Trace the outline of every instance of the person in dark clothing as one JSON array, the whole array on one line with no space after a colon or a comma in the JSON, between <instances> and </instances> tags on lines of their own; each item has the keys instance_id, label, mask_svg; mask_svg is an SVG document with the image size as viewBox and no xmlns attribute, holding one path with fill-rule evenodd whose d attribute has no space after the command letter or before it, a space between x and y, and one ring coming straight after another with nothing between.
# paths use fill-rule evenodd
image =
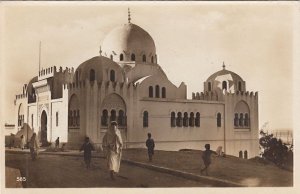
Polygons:
<instances>
[{"instance_id":1,"label":"person in dark clothing","mask_svg":"<svg viewBox=\"0 0 300 194\"><path fill-rule=\"evenodd\" d=\"M87 169L91 168L90 167L92 152L92 150L95 150L93 145L90 143L89 138L90 137L87 137L86 136L85 141L81 148L80 149L81 152L83 149L84 153L84 159L86 166Z\"/></svg>"},{"instance_id":2,"label":"person in dark clothing","mask_svg":"<svg viewBox=\"0 0 300 194\"><path fill-rule=\"evenodd\" d=\"M202 154L202 158L205 166L202 170L201 168L201 173L202 175L203 171L205 171L207 176L208 174L208 168L211 163L211 154L213 154L213 153L210 149L210 144L205 144L205 149L206 149Z\"/></svg>"},{"instance_id":3,"label":"person in dark clothing","mask_svg":"<svg viewBox=\"0 0 300 194\"><path fill-rule=\"evenodd\" d=\"M59 147L59 138L58 136L55 142L55 151L56 149L56 152Z\"/></svg>"},{"instance_id":4,"label":"person in dark clothing","mask_svg":"<svg viewBox=\"0 0 300 194\"><path fill-rule=\"evenodd\" d=\"M154 154L154 149L155 145L154 141L151 137L151 133L148 133L148 138L146 142L146 145L148 149L148 155L150 163L152 161L152 157Z\"/></svg>"}]
</instances>

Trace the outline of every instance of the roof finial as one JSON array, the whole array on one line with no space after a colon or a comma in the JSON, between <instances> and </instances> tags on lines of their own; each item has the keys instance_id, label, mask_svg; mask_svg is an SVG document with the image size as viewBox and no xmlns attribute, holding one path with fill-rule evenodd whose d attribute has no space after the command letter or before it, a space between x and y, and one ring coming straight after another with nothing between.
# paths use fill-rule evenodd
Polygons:
<instances>
[{"instance_id":1,"label":"roof finial","mask_svg":"<svg viewBox=\"0 0 300 194\"><path fill-rule=\"evenodd\" d=\"M225 64L223 60L223 65L222 66L225 71Z\"/></svg>"},{"instance_id":2,"label":"roof finial","mask_svg":"<svg viewBox=\"0 0 300 194\"><path fill-rule=\"evenodd\" d=\"M128 8L128 22L130 25L131 21L130 12L130 8Z\"/></svg>"},{"instance_id":3,"label":"roof finial","mask_svg":"<svg viewBox=\"0 0 300 194\"><path fill-rule=\"evenodd\" d=\"M102 49L100 44L100 48L99 53L101 57L102 55Z\"/></svg>"}]
</instances>

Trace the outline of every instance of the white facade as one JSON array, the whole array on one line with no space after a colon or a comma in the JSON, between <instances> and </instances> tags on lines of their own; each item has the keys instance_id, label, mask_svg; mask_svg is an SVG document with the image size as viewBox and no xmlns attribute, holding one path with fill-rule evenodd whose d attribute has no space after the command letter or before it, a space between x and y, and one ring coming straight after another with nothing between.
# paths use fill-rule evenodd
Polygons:
<instances>
[{"instance_id":1,"label":"white facade","mask_svg":"<svg viewBox=\"0 0 300 194\"><path fill-rule=\"evenodd\" d=\"M211 149L215 150L218 146L222 146L226 154L238 156L242 153L242 157L250 158L259 154L258 133L258 94L246 91L246 82L238 75L224 68L213 74L204 82L204 92L194 93L192 99L187 99L187 86L182 82L178 87L171 83L158 63L155 44L151 36L140 27L134 24L129 23L112 30L104 41L100 55L92 58L79 65L75 71L70 69L63 70L53 67L41 70L38 77L32 79L29 84L24 86L22 95L17 95L16 102L17 116L16 126L20 129L24 123L39 134L41 142L53 142L58 137L70 147L78 148L85 136L89 136L94 143L99 146L111 120L118 121L126 147L145 147L145 141L149 131L155 140L157 149L171 150L188 149L203 149L206 143L211 143Z\"/></svg>"}]
</instances>

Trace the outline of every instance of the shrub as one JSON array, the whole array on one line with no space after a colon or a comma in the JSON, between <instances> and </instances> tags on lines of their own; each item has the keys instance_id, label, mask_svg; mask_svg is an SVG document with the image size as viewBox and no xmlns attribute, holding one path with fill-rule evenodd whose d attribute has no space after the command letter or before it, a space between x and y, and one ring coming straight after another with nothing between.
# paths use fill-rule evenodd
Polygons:
<instances>
[{"instance_id":1,"label":"shrub","mask_svg":"<svg viewBox=\"0 0 300 194\"><path fill-rule=\"evenodd\" d=\"M291 169L293 165L293 146L288 147L288 145L282 142L281 139L276 139L278 138L273 137L273 134L269 134L262 131L260 131L260 135L262 136L259 141L260 144L262 149L261 156L265 159L272 162L276 165L283 168Z\"/></svg>"}]
</instances>

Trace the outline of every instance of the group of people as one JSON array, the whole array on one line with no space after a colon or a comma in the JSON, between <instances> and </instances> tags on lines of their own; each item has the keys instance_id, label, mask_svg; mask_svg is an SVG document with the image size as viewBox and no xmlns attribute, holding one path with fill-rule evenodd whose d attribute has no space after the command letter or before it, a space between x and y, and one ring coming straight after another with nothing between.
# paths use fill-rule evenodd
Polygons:
<instances>
[{"instance_id":1,"label":"group of people","mask_svg":"<svg viewBox=\"0 0 300 194\"><path fill-rule=\"evenodd\" d=\"M122 138L121 133L117 126L118 125L116 121L112 121L110 126L103 138L102 145L103 150L106 154L107 160L107 166L110 173L111 180L115 180L115 175L119 172L122 154L123 142ZM86 166L87 169L89 169L91 163L92 151L96 149L94 147L92 144L89 139L89 137L86 137L84 142L80 149L80 151L84 151L84 159ZM148 133L148 138L146 142L146 147L147 145L148 151L149 161L152 161L152 156L154 153L154 149L155 145L154 141L151 137L151 133Z\"/></svg>"},{"instance_id":2,"label":"group of people","mask_svg":"<svg viewBox=\"0 0 300 194\"><path fill-rule=\"evenodd\" d=\"M118 125L116 121L112 121L110 126L103 138L102 147L106 154L107 160L107 166L109 170L111 179L115 181L115 174L119 172L122 154L123 142L122 138L121 133L117 126ZM86 137L84 142L79 151L84 151L84 159L87 169L89 169L91 164L92 151L96 149L90 141L89 137ZM202 153L202 157L204 164L204 168L201 169L201 175L205 171L208 176L208 168L211 163L211 156L214 152L210 151L210 144L206 144L205 147L206 150ZM29 146L32 160L36 160L38 153L39 146L37 138L34 132L29 142ZM148 138L146 141L146 146L148 150L148 156L149 162L152 162L152 158L154 154L155 143L151 136L151 133L148 133ZM21 137L21 149L24 149L25 143L25 139L23 135ZM55 142L55 149L59 148L59 136Z\"/></svg>"}]
</instances>

